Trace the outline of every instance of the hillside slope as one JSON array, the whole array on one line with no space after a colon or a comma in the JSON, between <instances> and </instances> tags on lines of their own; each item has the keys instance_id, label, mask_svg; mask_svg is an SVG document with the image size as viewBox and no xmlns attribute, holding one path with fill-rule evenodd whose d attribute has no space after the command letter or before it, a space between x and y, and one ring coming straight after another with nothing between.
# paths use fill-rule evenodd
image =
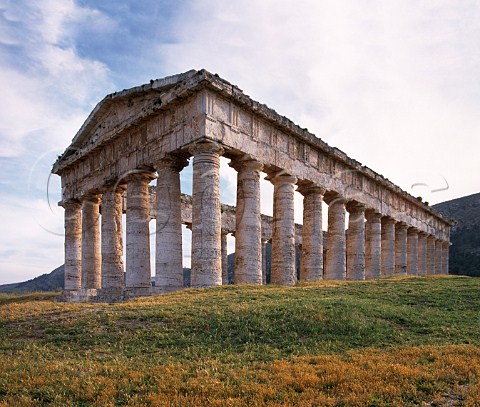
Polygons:
<instances>
[{"instance_id":1,"label":"hillside slope","mask_svg":"<svg viewBox=\"0 0 480 407\"><path fill-rule=\"evenodd\" d=\"M188 289L181 292L138 299L116 304L80 304L54 302L45 295L0 296L0 405L98 405L233 406L294 405L349 406L480 405L480 326L478 322L480 279L452 276L432 276L357 282L324 282L292 287L226 286L208 289Z\"/></svg>"},{"instance_id":2,"label":"hillside slope","mask_svg":"<svg viewBox=\"0 0 480 407\"><path fill-rule=\"evenodd\" d=\"M33 279L23 282L10 284L0 285L0 293L17 293L40 292L49 292L63 290L64 282L64 266L62 265L47 274L44 274Z\"/></svg>"},{"instance_id":3,"label":"hillside slope","mask_svg":"<svg viewBox=\"0 0 480 407\"><path fill-rule=\"evenodd\" d=\"M433 206L433 208L447 217L456 220L457 224L452 228L451 235L452 246L450 248L450 274L476 276L480 276L480 193L444 202Z\"/></svg>"}]
</instances>

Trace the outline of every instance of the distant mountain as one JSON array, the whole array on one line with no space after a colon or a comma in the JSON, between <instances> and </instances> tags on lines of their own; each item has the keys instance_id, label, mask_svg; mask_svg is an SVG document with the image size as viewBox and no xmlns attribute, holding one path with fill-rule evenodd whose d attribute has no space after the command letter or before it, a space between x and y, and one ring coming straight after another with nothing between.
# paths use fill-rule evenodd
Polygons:
<instances>
[{"instance_id":1,"label":"distant mountain","mask_svg":"<svg viewBox=\"0 0 480 407\"><path fill-rule=\"evenodd\" d=\"M444 202L433 206L434 209L448 218L454 219L457 223L452 229L451 233L450 262L450 274L456 274L474 276L480 277L480 193Z\"/></svg>"},{"instance_id":2,"label":"distant mountain","mask_svg":"<svg viewBox=\"0 0 480 407\"><path fill-rule=\"evenodd\" d=\"M33 279L23 282L11 284L0 285L0 293L23 293L39 291L41 292L54 291L58 291L62 290L64 283L64 266L63 264L48 274L44 274Z\"/></svg>"}]
</instances>

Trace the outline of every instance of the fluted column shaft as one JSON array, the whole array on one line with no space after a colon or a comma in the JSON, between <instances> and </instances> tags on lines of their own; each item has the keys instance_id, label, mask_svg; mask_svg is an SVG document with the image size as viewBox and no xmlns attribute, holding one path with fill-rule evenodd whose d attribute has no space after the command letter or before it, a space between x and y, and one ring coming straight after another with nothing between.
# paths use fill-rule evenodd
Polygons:
<instances>
[{"instance_id":1,"label":"fluted column shaft","mask_svg":"<svg viewBox=\"0 0 480 407\"><path fill-rule=\"evenodd\" d=\"M64 216L65 238L64 244L65 256L65 265L64 288L66 290L79 290L82 286L82 207L79 201L73 200L68 200L61 203L65 210Z\"/></svg>"},{"instance_id":2,"label":"fluted column shaft","mask_svg":"<svg viewBox=\"0 0 480 407\"><path fill-rule=\"evenodd\" d=\"M395 269L395 221L392 219L387 217L383 217L381 225L382 229L381 234L381 263L382 277L389 277L393 276Z\"/></svg>"},{"instance_id":3,"label":"fluted column shaft","mask_svg":"<svg viewBox=\"0 0 480 407\"><path fill-rule=\"evenodd\" d=\"M346 207L349 212L349 217L347 241L347 263L346 276L348 280L365 280L365 207L362 205L355 202L349 202Z\"/></svg>"},{"instance_id":4,"label":"fluted column shaft","mask_svg":"<svg viewBox=\"0 0 480 407\"><path fill-rule=\"evenodd\" d=\"M434 237L430 235L427 238L427 274L435 274L435 237Z\"/></svg>"},{"instance_id":5,"label":"fluted column shaft","mask_svg":"<svg viewBox=\"0 0 480 407\"><path fill-rule=\"evenodd\" d=\"M122 214L123 194L124 188L115 186L105 191L102 196L101 245L102 265L101 282L102 290L111 291L124 289L124 280L123 247Z\"/></svg>"},{"instance_id":6,"label":"fluted column shaft","mask_svg":"<svg viewBox=\"0 0 480 407\"><path fill-rule=\"evenodd\" d=\"M262 238L262 284L265 285L267 284L267 249L268 239L266 239Z\"/></svg>"},{"instance_id":7,"label":"fluted column shaft","mask_svg":"<svg viewBox=\"0 0 480 407\"><path fill-rule=\"evenodd\" d=\"M84 198L82 205L82 288L87 289L101 289L101 252L100 229L100 214L99 209L100 199L100 195L92 195Z\"/></svg>"},{"instance_id":8,"label":"fluted column shaft","mask_svg":"<svg viewBox=\"0 0 480 407\"><path fill-rule=\"evenodd\" d=\"M300 279L304 281L320 281L323 277L323 242L322 219L322 209L323 195L326 191L321 188L313 186L308 186L297 189L304 196L303 207L302 251L301 252L300 275Z\"/></svg>"},{"instance_id":9,"label":"fluted column shaft","mask_svg":"<svg viewBox=\"0 0 480 407\"><path fill-rule=\"evenodd\" d=\"M407 274L415 276L418 275L418 235L418 231L412 227L407 230Z\"/></svg>"},{"instance_id":10,"label":"fluted column shaft","mask_svg":"<svg viewBox=\"0 0 480 407\"><path fill-rule=\"evenodd\" d=\"M220 155L224 153L222 147L216 143L207 141L196 144L189 149L194 156L193 160L192 221L192 254L191 287L208 287L222 284L221 243L221 217L220 194Z\"/></svg>"},{"instance_id":11,"label":"fluted column shaft","mask_svg":"<svg viewBox=\"0 0 480 407\"><path fill-rule=\"evenodd\" d=\"M395 275L407 275L407 225L402 223L397 223L395 230Z\"/></svg>"},{"instance_id":12,"label":"fluted column shaft","mask_svg":"<svg viewBox=\"0 0 480 407\"><path fill-rule=\"evenodd\" d=\"M247 158L243 158L238 160L232 160L231 166L237 170L237 191L235 245L235 284L262 284L262 260L261 227L260 186L260 172L263 168L262 164L254 160Z\"/></svg>"},{"instance_id":13,"label":"fluted column shaft","mask_svg":"<svg viewBox=\"0 0 480 407\"><path fill-rule=\"evenodd\" d=\"M228 273L228 243L227 239L228 233L222 230L221 235L221 244L222 266L222 285L226 285L229 284Z\"/></svg>"},{"instance_id":14,"label":"fluted column shaft","mask_svg":"<svg viewBox=\"0 0 480 407\"><path fill-rule=\"evenodd\" d=\"M443 242L440 240L436 240L435 243L435 274L442 274L443 270L442 263L443 258L442 251Z\"/></svg>"},{"instance_id":15,"label":"fluted column shaft","mask_svg":"<svg viewBox=\"0 0 480 407\"><path fill-rule=\"evenodd\" d=\"M270 179L274 186L273 223L272 250L271 273L271 283L282 285L294 285L296 281L295 254L295 236L294 213L294 186L297 180L294 176L285 175L278 175Z\"/></svg>"},{"instance_id":16,"label":"fluted column shaft","mask_svg":"<svg viewBox=\"0 0 480 407\"><path fill-rule=\"evenodd\" d=\"M158 173L156 191L156 240L155 263L155 291L161 293L172 292L183 288L183 268L182 235L181 199L180 176L180 171L187 165L187 161L179 157L167 156L158 163L156 167Z\"/></svg>"},{"instance_id":17,"label":"fluted column shaft","mask_svg":"<svg viewBox=\"0 0 480 407\"><path fill-rule=\"evenodd\" d=\"M140 172L129 175L127 180L126 225L126 287L132 289L134 294L147 294L151 287L150 248L149 223L149 202L148 185L153 177L151 173Z\"/></svg>"},{"instance_id":18,"label":"fluted column shaft","mask_svg":"<svg viewBox=\"0 0 480 407\"><path fill-rule=\"evenodd\" d=\"M418 275L426 275L427 273L427 234L421 231L418 235L418 256L417 271Z\"/></svg>"},{"instance_id":19,"label":"fluted column shaft","mask_svg":"<svg viewBox=\"0 0 480 407\"><path fill-rule=\"evenodd\" d=\"M375 212L371 210L367 210L365 214L367 222L365 228L366 239L365 240L365 278L370 279L381 278L381 214Z\"/></svg>"},{"instance_id":20,"label":"fluted column shaft","mask_svg":"<svg viewBox=\"0 0 480 407\"><path fill-rule=\"evenodd\" d=\"M435 237L430 235L427 238L427 246L426 244L427 252L427 266L426 271L427 269L427 274L430 275L435 273Z\"/></svg>"},{"instance_id":21,"label":"fluted column shaft","mask_svg":"<svg viewBox=\"0 0 480 407\"><path fill-rule=\"evenodd\" d=\"M449 274L449 249L450 243L448 242L443 242L442 255L442 273L445 274Z\"/></svg>"},{"instance_id":22,"label":"fluted column shaft","mask_svg":"<svg viewBox=\"0 0 480 407\"><path fill-rule=\"evenodd\" d=\"M345 199L341 196L337 194L332 198L331 196L327 202L329 206L328 213L328 241L326 255L327 259L326 260L325 279L334 280L345 280L346 276L346 247L345 224L345 214L346 210L345 205Z\"/></svg>"}]
</instances>

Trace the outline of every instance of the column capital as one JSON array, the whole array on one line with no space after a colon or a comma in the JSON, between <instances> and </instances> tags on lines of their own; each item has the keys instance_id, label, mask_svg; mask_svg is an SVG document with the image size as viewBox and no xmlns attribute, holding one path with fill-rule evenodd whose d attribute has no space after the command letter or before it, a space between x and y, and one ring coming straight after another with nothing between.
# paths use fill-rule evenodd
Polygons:
<instances>
[{"instance_id":1,"label":"column capital","mask_svg":"<svg viewBox=\"0 0 480 407\"><path fill-rule=\"evenodd\" d=\"M312 182L307 181L307 182L303 181L302 182L298 184L297 191L304 196L306 196L312 194L319 194L323 197L326 191L325 189L319 186L318 186Z\"/></svg>"},{"instance_id":2,"label":"column capital","mask_svg":"<svg viewBox=\"0 0 480 407\"><path fill-rule=\"evenodd\" d=\"M81 201L84 202L89 202L95 204L99 204L101 200L102 194L97 192L89 192L81 197Z\"/></svg>"},{"instance_id":3,"label":"column capital","mask_svg":"<svg viewBox=\"0 0 480 407\"><path fill-rule=\"evenodd\" d=\"M414 227L408 227L407 232L407 234L411 235L416 234L418 235L419 233L418 229Z\"/></svg>"},{"instance_id":4,"label":"column capital","mask_svg":"<svg viewBox=\"0 0 480 407\"><path fill-rule=\"evenodd\" d=\"M385 224L394 225L398 222L396 220L388 216L384 216L381 218L382 224Z\"/></svg>"},{"instance_id":5,"label":"column capital","mask_svg":"<svg viewBox=\"0 0 480 407\"><path fill-rule=\"evenodd\" d=\"M157 170L165 168L171 169L175 171L179 172L188 165L188 159L182 156L178 155L170 154L166 154L156 163L155 167Z\"/></svg>"},{"instance_id":6,"label":"column capital","mask_svg":"<svg viewBox=\"0 0 480 407\"><path fill-rule=\"evenodd\" d=\"M274 185L291 184L296 184L297 180L297 178L282 171L280 171L280 172L269 175L265 178L268 180Z\"/></svg>"},{"instance_id":7,"label":"column capital","mask_svg":"<svg viewBox=\"0 0 480 407\"><path fill-rule=\"evenodd\" d=\"M449 248L451 244L451 243L447 241L443 241L443 243L442 243L445 248Z\"/></svg>"},{"instance_id":8,"label":"column capital","mask_svg":"<svg viewBox=\"0 0 480 407\"><path fill-rule=\"evenodd\" d=\"M127 183L133 181L142 180L148 180L149 182L156 178L156 177L153 171L144 169L137 169L130 171L124 178L124 179Z\"/></svg>"},{"instance_id":9,"label":"column capital","mask_svg":"<svg viewBox=\"0 0 480 407\"><path fill-rule=\"evenodd\" d=\"M263 169L263 164L260 162L256 160L251 156L247 154L245 154L239 157L232 158L230 163L229 166L233 168L238 172L239 172L243 169L249 169L255 171L262 171Z\"/></svg>"},{"instance_id":10,"label":"column capital","mask_svg":"<svg viewBox=\"0 0 480 407\"><path fill-rule=\"evenodd\" d=\"M368 207L365 211L365 216L368 222L381 222L382 215L374 210L369 208Z\"/></svg>"},{"instance_id":11,"label":"column capital","mask_svg":"<svg viewBox=\"0 0 480 407\"><path fill-rule=\"evenodd\" d=\"M81 207L81 203L79 200L75 199L66 199L59 202L58 201L58 206L60 206L64 208L64 209L73 208L77 208Z\"/></svg>"},{"instance_id":12,"label":"column capital","mask_svg":"<svg viewBox=\"0 0 480 407\"><path fill-rule=\"evenodd\" d=\"M195 156L196 155L202 153L209 153L214 154L223 155L224 149L221 145L216 142L210 140L204 139L194 143L188 147L188 152Z\"/></svg>"},{"instance_id":13,"label":"column capital","mask_svg":"<svg viewBox=\"0 0 480 407\"><path fill-rule=\"evenodd\" d=\"M361 213L365 212L365 205L356 201L349 201L348 203L347 201L346 207L347 211L352 214Z\"/></svg>"},{"instance_id":14,"label":"column capital","mask_svg":"<svg viewBox=\"0 0 480 407\"><path fill-rule=\"evenodd\" d=\"M324 201L329 205L336 203L341 203L345 204L346 200L344 196L337 192L333 191L326 191L324 195Z\"/></svg>"},{"instance_id":15,"label":"column capital","mask_svg":"<svg viewBox=\"0 0 480 407\"><path fill-rule=\"evenodd\" d=\"M402 222L397 222L396 225L396 229L399 230L403 231L407 231L408 227L408 225L406 223Z\"/></svg>"},{"instance_id":16,"label":"column capital","mask_svg":"<svg viewBox=\"0 0 480 407\"><path fill-rule=\"evenodd\" d=\"M419 238L426 238L428 237L428 233L427 233L423 231L420 231L418 232Z\"/></svg>"}]
</instances>

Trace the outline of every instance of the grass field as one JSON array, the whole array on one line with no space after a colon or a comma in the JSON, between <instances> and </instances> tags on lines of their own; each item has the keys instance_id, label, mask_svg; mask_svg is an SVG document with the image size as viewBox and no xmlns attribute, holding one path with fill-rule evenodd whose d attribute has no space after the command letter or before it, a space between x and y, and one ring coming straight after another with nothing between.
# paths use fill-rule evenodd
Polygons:
<instances>
[{"instance_id":1,"label":"grass field","mask_svg":"<svg viewBox=\"0 0 480 407\"><path fill-rule=\"evenodd\" d=\"M279 287L228 286L202 290L190 289L177 293L134 300L117 304L70 304L53 302L54 294L34 294L23 296L0 296L0 406L47 405L152 405L193 406L282 405L350 406L456 405L480 406L480 279L449 276L438 277L392 279L363 282L324 282L289 288Z\"/></svg>"}]
</instances>

